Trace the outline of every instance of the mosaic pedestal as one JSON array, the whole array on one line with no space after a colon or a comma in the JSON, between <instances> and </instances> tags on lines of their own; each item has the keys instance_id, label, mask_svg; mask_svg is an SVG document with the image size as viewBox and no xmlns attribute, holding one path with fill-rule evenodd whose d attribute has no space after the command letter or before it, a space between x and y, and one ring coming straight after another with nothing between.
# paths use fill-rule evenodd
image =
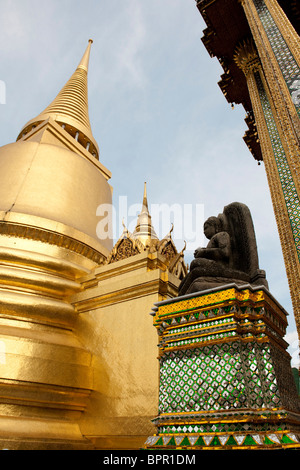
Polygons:
<instances>
[{"instance_id":1,"label":"mosaic pedestal","mask_svg":"<svg viewBox=\"0 0 300 470\"><path fill-rule=\"evenodd\" d=\"M287 314L265 287L254 288L249 285L239 287L234 284L220 288L189 295L158 303L153 310L154 322L159 334L160 386L158 415L153 421L157 429L157 434L147 438L144 449L265 449L300 448L300 404L284 337L287 324Z\"/></svg>"}]
</instances>

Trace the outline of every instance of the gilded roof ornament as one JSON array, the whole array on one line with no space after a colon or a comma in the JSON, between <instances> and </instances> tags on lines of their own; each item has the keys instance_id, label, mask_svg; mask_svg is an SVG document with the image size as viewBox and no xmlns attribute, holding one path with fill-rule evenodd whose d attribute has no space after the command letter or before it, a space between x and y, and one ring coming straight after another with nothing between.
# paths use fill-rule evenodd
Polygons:
<instances>
[{"instance_id":1,"label":"gilded roof ornament","mask_svg":"<svg viewBox=\"0 0 300 470\"><path fill-rule=\"evenodd\" d=\"M176 247L171 235L174 229L174 223L167 234L160 241L153 228L149 211L148 206L146 183L144 183L144 189L142 209L137 221L136 227L133 233L129 232L123 220L122 222L123 228L123 232L121 236L114 246L107 259L105 264L110 264L133 256L147 251L151 255L156 254L162 260L164 265L170 273L174 274L177 278L182 279L185 277L188 271L184 261L184 252L186 248L186 241L181 253L177 251Z\"/></svg>"},{"instance_id":2,"label":"gilded roof ornament","mask_svg":"<svg viewBox=\"0 0 300 470\"><path fill-rule=\"evenodd\" d=\"M148 207L147 194L146 181L144 184L144 193L143 198L142 209L138 217L137 224L132 236L142 242L144 246L150 246L153 242L153 240L159 240L152 225L151 217L149 211Z\"/></svg>"},{"instance_id":3,"label":"gilded roof ornament","mask_svg":"<svg viewBox=\"0 0 300 470\"><path fill-rule=\"evenodd\" d=\"M248 38L245 40L236 47L233 58L238 67L244 72L246 76L259 68L260 68L260 60L254 43L252 39Z\"/></svg>"},{"instance_id":4,"label":"gilded roof ornament","mask_svg":"<svg viewBox=\"0 0 300 470\"><path fill-rule=\"evenodd\" d=\"M92 132L89 118L88 103L88 68L92 39L90 39L84 54L75 71L53 101L36 117L28 122L24 127L20 133L17 140L29 132L35 127L50 117L60 124L64 129L67 132L99 160L99 149L97 143L94 138Z\"/></svg>"}]
</instances>

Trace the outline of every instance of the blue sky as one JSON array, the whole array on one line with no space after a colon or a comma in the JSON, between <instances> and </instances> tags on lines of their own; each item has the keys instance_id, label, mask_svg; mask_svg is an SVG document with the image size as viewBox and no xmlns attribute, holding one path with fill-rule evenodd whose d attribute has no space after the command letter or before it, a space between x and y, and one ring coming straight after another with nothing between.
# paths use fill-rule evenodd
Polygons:
<instances>
[{"instance_id":1,"label":"blue sky","mask_svg":"<svg viewBox=\"0 0 300 470\"><path fill-rule=\"evenodd\" d=\"M43 110L52 100L74 71L86 47L89 38L93 38L89 74L89 110L92 129L100 149L100 160L112 173L111 185L114 189L114 203L117 208L121 197L126 197L128 205L141 204L145 180L147 184L149 205L174 204L203 207L205 217L219 214L228 203L238 201L247 204L251 211L255 227L261 268L266 270L271 293L289 313L289 323L287 339L291 345L290 352L296 360L296 331L285 270L264 167L254 160L242 138L246 129L244 109L240 106L230 107L217 84L222 71L217 59L210 58L201 40L205 25L194 0L87 0L83 1L59 0L1 0L0 37L1 70L0 78L6 85L6 103L0 105L0 146L13 142L24 124ZM184 236L175 240L178 249L183 249ZM192 252L186 251L186 261L191 262ZM162 237L159 227L154 227Z\"/></svg>"}]
</instances>

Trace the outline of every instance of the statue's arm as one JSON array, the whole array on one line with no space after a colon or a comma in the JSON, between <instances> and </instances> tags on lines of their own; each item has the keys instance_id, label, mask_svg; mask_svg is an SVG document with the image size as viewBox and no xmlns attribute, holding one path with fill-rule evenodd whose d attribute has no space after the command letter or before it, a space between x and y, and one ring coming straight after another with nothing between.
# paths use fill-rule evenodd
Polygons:
<instances>
[{"instance_id":1,"label":"statue's arm","mask_svg":"<svg viewBox=\"0 0 300 470\"><path fill-rule=\"evenodd\" d=\"M230 238L228 232L220 232L213 237L206 248L198 248L195 252L195 258L205 258L212 259L216 261L228 259L230 255Z\"/></svg>"},{"instance_id":2,"label":"statue's arm","mask_svg":"<svg viewBox=\"0 0 300 470\"><path fill-rule=\"evenodd\" d=\"M201 256L202 250L205 250L205 248L200 247L198 248L194 251L194 258L202 257Z\"/></svg>"}]
</instances>

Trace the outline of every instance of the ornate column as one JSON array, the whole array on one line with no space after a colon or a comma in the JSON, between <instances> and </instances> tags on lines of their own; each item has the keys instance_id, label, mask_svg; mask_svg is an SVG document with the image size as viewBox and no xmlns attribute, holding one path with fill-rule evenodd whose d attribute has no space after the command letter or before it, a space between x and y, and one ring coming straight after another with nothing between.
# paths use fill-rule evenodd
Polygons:
<instances>
[{"instance_id":1,"label":"ornate column","mask_svg":"<svg viewBox=\"0 0 300 470\"><path fill-rule=\"evenodd\" d=\"M289 133L285 140L285 145L289 145L296 146L297 153L296 154L299 158L299 141L300 123L299 121L300 109L299 89L300 85L300 57L299 50L300 42L299 37L283 11L278 4L276 0L241 0L253 37L267 82L272 92L272 96L276 105L276 109L282 128ZM299 161L295 156L293 161L297 166L297 170L299 170Z\"/></svg>"},{"instance_id":2,"label":"ornate column","mask_svg":"<svg viewBox=\"0 0 300 470\"><path fill-rule=\"evenodd\" d=\"M300 78L299 37L278 4L276 0L241 0L253 37L253 42L249 40L237 47L235 55L235 61L245 74L253 108L259 138L267 175L287 273L298 333L300 329L300 194L300 122L299 118L300 108L299 90Z\"/></svg>"}]
</instances>

